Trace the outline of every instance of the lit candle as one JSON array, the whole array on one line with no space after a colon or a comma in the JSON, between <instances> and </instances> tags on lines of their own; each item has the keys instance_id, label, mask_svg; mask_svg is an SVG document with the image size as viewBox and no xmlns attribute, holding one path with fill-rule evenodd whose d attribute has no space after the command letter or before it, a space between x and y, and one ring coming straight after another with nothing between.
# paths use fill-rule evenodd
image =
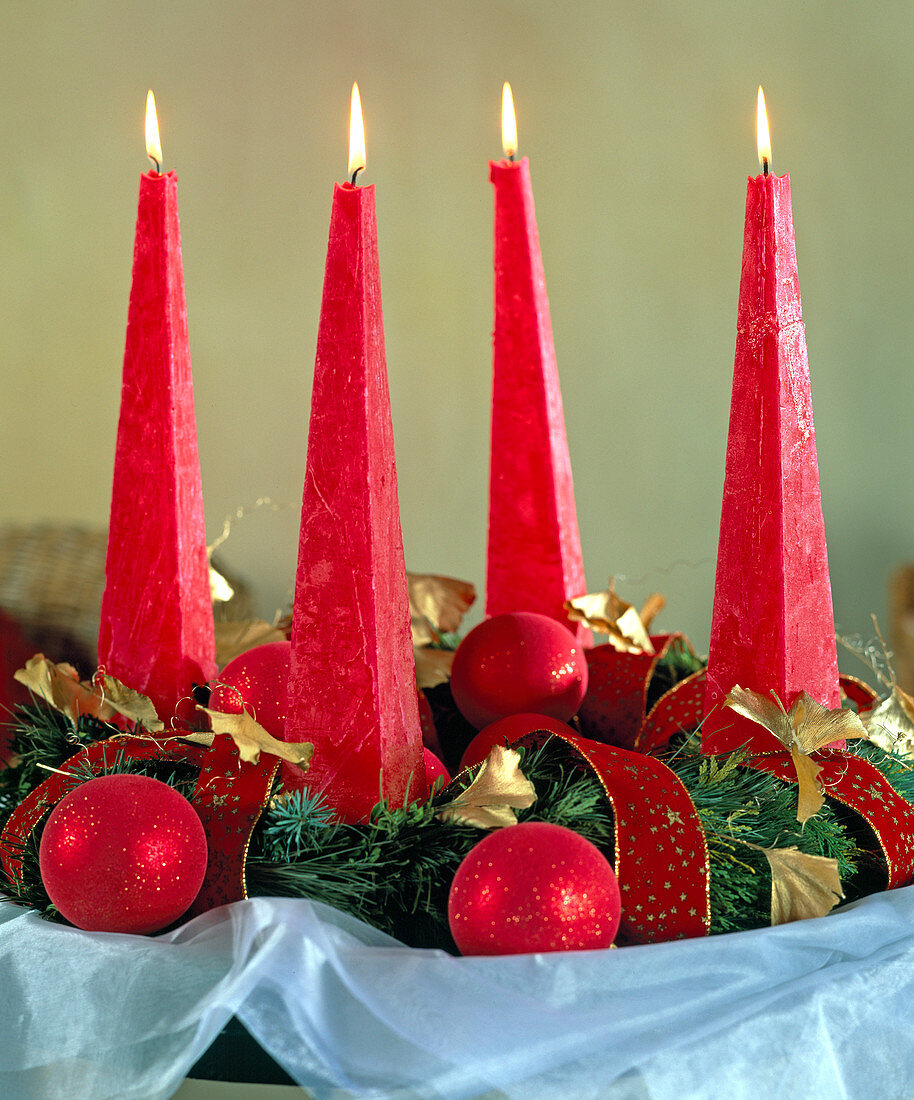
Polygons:
<instances>
[{"instance_id":1,"label":"lit candle","mask_svg":"<svg viewBox=\"0 0 914 1100\"><path fill-rule=\"evenodd\" d=\"M495 307L489 513L486 586L486 613L490 616L506 612L533 611L552 616L583 637L586 633L579 624L570 624L563 606L566 600L583 595L586 590L571 471L546 288L527 158L515 163L517 136L510 86L506 83L503 90L502 131L505 160L490 163L490 178L495 190Z\"/></svg>"},{"instance_id":2,"label":"lit candle","mask_svg":"<svg viewBox=\"0 0 914 1100\"><path fill-rule=\"evenodd\" d=\"M323 792L330 805L347 821L365 817L382 794L394 805L426 793L399 507L384 342L373 186L357 187L354 181L366 164L358 92L353 86L349 172L352 180L334 188L314 377L292 628L292 658L285 740L314 742L315 752L307 777L286 767L285 784Z\"/></svg>"},{"instance_id":3,"label":"lit candle","mask_svg":"<svg viewBox=\"0 0 914 1100\"><path fill-rule=\"evenodd\" d=\"M99 661L108 673L149 696L166 722L180 699L190 693L193 681L204 682L215 676L215 645L189 348L177 202L176 173L161 174L162 157L152 92L147 96L147 151L156 168L141 177L106 559L106 584L101 607Z\"/></svg>"},{"instance_id":4,"label":"lit candle","mask_svg":"<svg viewBox=\"0 0 914 1100\"><path fill-rule=\"evenodd\" d=\"M840 702L832 603L820 493L807 354L797 272L789 177L770 174L771 155L764 101L760 87L758 115L759 157L763 174L748 181L735 362L711 634L702 745L705 752L730 751L747 742L760 746L759 727L720 705L734 684L769 695L773 691L787 709L804 689L817 701L834 709Z\"/></svg>"}]
</instances>

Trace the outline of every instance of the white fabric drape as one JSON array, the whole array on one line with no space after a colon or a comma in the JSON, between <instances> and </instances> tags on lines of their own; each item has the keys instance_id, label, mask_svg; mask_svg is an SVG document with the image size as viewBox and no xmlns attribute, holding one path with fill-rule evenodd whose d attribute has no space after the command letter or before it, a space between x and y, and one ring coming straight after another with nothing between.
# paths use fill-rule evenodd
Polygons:
<instances>
[{"instance_id":1,"label":"white fabric drape","mask_svg":"<svg viewBox=\"0 0 914 1100\"><path fill-rule=\"evenodd\" d=\"M288 899L255 899L213 911L159 938L87 933L42 921L34 914L0 902L0 1096L7 1100L127 1100L168 1098L233 1013L290 1075L320 1098L462 1098L491 1092L520 1100L621 1098L747 1097L800 1094L814 1098L914 1095L909 1015L914 1001L914 887L865 899L823 919L728 936L615 950L491 958L453 958L441 952L411 949L326 906Z\"/></svg>"}]
</instances>

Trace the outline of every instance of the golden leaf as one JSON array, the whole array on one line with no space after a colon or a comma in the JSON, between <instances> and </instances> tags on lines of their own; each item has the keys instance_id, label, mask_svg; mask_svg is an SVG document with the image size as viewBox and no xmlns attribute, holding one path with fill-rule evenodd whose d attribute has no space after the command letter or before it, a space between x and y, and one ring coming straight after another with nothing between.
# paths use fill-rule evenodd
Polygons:
<instances>
[{"instance_id":1,"label":"golden leaf","mask_svg":"<svg viewBox=\"0 0 914 1100\"><path fill-rule=\"evenodd\" d=\"M472 782L459 796L440 810L437 815L439 820L471 825L485 829L492 829L515 824L517 820L513 810L527 808L536 800L535 786L523 775L519 767L520 752L495 744Z\"/></svg>"},{"instance_id":2,"label":"golden leaf","mask_svg":"<svg viewBox=\"0 0 914 1100\"><path fill-rule=\"evenodd\" d=\"M445 576L407 573L409 604L413 642L414 646L426 646L437 641L440 633L451 633L458 630L465 614L476 599L475 587L468 582Z\"/></svg>"},{"instance_id":3,"label":"golden leaf","mask_svg":"<svg viewBox=\"0 0 914 1100\"><path fill-rule=\"evenodd\" d=\"M914 699L895 685L889 695L875 707L863 714L860 718L870 740L885 750L902 755L914 755Z\"/></svg>"},{"instance_id":4,"label":"golden leaf","mask_svg":"<svg viewBox=\"0 0 914 1100\"><path fill-rule=\"evenodd\" d=\"M609 644L619 652L635 654L654 654L655 650L648 634L649 623L664 605L665 599L656 592L650 596L639 614L632 605L624 601L616 594L614 579L610 579L608 590L583 596L565 602L564 607L571 621L580 621L595 631L608 636Z\"/></svg>"},{"instance_id":5,"label":"golden leaf","mask_svg":"<svg viewBox=\"0 0 914 1100\"><path fill-rule=\"evenodd\" d=\"M247 621L229 621L219 622L215 624L216 656L217 667L221 669L237 656L257 646L285 640L286 636L282 630L263 620L249 620Z\"/></svg>"},{"instance_id":6,"label":"golden leaf","mask_svg":"<svg viewBox=\"0 0 914 1100\"><path fill-rule=\"evenodd\" d=\"M168 739L175 738L212 748L216 734L211 730L178 730L170 735Z\"/></svg>"},{"instance_id":7,"label":"golden leaf","mask_svg":"<svg viewBox=\"0 0 914 1100\"><path fill-rule=\"evenodd\" d=\"M797 820L802 825L820 810L825 801L818 782L818 775L821 768L808 755L836 741L867 737L867 733L858 715L851 711L840 708L832 710L817 702L804 691L795 701L788 712L772 693L770 697L735 685L723 702L737 713L757 723L774 735L790 753L797 774L798 788Z\"/></svg>"},{"instance_id":8,"label":"golden leaf","mask_svg":"<svg viewBox=\"0 0 914 1100\"><path fill-rule=\"evenodd\" d=\"M151 700L144 695L125 685L115 678L101 672L96 678L102 682L105 701L116 711L152 732L165 730L164 724L160 719Z\"/></svg>"},{"instance_id":9,"label":"golden leaf","mask_svg":"<svg viewBox=\"0 0 914 1100\"><path fill-rule=\"evenodd\" d=\"M14 672L14 679L25 686L33 693L76 723L80 715L90 715L103 720L110 720L116 711L108 706L91 684L79 681L78 674L73 666L65 663L56 664L39 653L28 660L24 668Z\"/></svg>"},{"instance_id":10,"label":"golden leaf","mask_svg":"<svg viewBox=\"0 0 914 1100\"><path fill-rule=\"evenodd\" d=\"M258 763L261 751L263 751L306 769L312 759L314 751L313 744L306 742L285 742L277 740L246 711L239 714L228 714L200 707L209 716L213 732L217 734L226 734L232 737L238 749L241 759L254 764Z\"/></svg>"},{"instance_id":11,"label":"golden leaf","mask_svg":"<svg viewBox=\"0 0 914 1100\"><path fill-rule=\"evenodd\" d=\"M415 669L417 685L420 689L431 688L448 681L456 651L433 648L426 646L414 646Z\"/></svg>"},{"instance_id":12,"label":"golden leaf","mask_svg":"<svg viewBox=\"0 0 914 1100\"><path fill-rule=\"evenodd\" d=\"M824 797L818 778L821 768L810 756L791 748L791 757L797 776L798 788L797 821L802 825L817 814L824 804Z\"/></svg>"},{"instance_id":13,"label":"golden leaf","mask_svg":"<svg viewBox=\"0 0 914 1100\"><path fill-rule=\"evenodd\" d=\"M771 926L826 915L844 896L835 859L803 853L795 847L770 849L749 845L765 854L770 867L772 882L771 907Z\"/></svg>"},{"instance_id":14,"label":"golden leaf","mask_svg":"<svg viewBox=\"0 0 914 1100\"><path fill-rule=\"evenodd\" d=\"M821 749L836 741L866 738L866 731L860 718L854 711L839 707L831 710L813 699L804 691L791 706L789 713L801 751L808 753Z\"/></svg>"}]
</instances>

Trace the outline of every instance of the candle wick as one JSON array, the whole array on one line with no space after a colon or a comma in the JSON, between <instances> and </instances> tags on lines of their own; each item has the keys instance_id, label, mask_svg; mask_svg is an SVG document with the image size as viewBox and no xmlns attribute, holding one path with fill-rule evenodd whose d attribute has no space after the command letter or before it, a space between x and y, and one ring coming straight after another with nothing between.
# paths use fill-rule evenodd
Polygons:
<instances>
[{"instance_id":1,"label":"candle wick","mask_svg":"<svg viewBox=\"0 0 914 1100\"><path fill-rule=\"evenodd\" d=\"M149 158L155 166L155 170L157 174L162 174L161 164L155 157L150 154L147 154Z\"/></svg>"},{"instance_id":2,"label":"candle wick","mask_svg":"<svg viewBox=\"0 0 914 1100\"><path fill-rule=\"evenodd\" d=\"M364 166L358 166L352 173L351 179L350 181L352 186L356 186L357 177L360 172L364 170Z\"/></svg>"},{"instance_id":3,"label":"candle wick","mask_svg":"<svg viewBox=\"0 0 914 1100\"><path fill-rule=\"evenodd\" d=\"M769 163L768 158L763 157L762 164L763 176L767 177L769 173Z\"/></svg>"}]
</instances>

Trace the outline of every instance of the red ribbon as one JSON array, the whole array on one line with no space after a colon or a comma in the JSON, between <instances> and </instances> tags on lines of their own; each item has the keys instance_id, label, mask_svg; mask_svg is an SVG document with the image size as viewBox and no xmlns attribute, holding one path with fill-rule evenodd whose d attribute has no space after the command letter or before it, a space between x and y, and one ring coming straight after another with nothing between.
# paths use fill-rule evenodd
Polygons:
<instances>
[{"instance_id":1,"label":"red ribbon","mask_svg":"<svg viewBox=\"0 0 914 1100\"><path fill-rule=\"evenodd\" d=\"M863 819L872 830L887 867L889 889L908 884L914 877L914 807L894 791L890 783L874 765L850 752L827 749L813 754L812 758L823 767L818 778L826 795L846 805ZM705 672L701 671L680 682L660 699L645 720L637 740L637 747L644 752L653 752L665 746L676 732L697 729L703 714ZM768 753L766 744L761 752L747 761L748 765L768 772L786 782L796 782L796 772L787 752ZM857 678L841 676L841 685L846 695L862 709L871 706L876 697L875 693ZM750 752L764 743L760 734L759 743L747 745Z\"/></svg>"},{"instance_id":2,"label":"red ribbon","mask_svg":"<svg viewBox=\"0 0 914 1100\"><path fill-rule=\"evenodd\" d=\"M578 712L582 733L589 739L629 749L636 748L636 740L644 718L649 687L658 663L664 658L673 644L686 641L681 633L652 636L655 653L624 653L607 644L586 650L589 676L587 693Z\"/></svg>"},{"instance_id":3,"label":"red ribbon","mask_svg":"<svg viewBox=\"0 0 914 1100\"><path fill-rule=\"evenodd\" d=\"M217 735L202 766L193 800L206 832L208 848L208 862L203 885L190 910L192 916L247 897L244 866L251 834L270 797L273 781L280 764L278 757L262 753L257 764L242 761L231 736Z\"/></svg>"},{"instance_id":4,"label":"red ribbon","mask_svg":"<svg viewBox=\"0 0 914 1100\"><path fill-rule=\"evenodd\" d=\"M621 892L623 909L618 940L632 944L664 941L708 935L710 928L710 895L708 851L700 819L688 791L675 773L658 759L572 735L551 734L569 745L602 785L613 811L615 828L615 869ZM523 744L539 744L550 734L540 730L521 739Z\"/></svg>"}]
</instances>

